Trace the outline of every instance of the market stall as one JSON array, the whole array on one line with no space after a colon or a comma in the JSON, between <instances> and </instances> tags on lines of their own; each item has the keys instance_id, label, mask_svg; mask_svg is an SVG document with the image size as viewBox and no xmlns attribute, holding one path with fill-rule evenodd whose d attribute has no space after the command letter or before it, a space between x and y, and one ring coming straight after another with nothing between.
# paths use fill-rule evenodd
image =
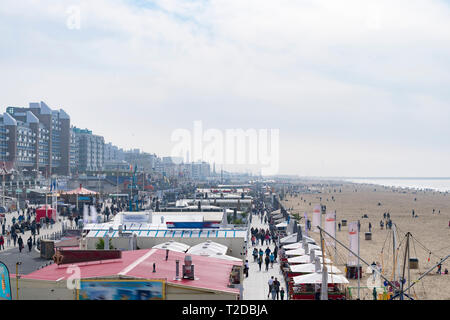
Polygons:
<instances>
[{"instance_id":1,"label":"market stall","mask_svg":"<svg viewBox=\"0 0 450 320\"><path fill-rule=\"evenodd\" d=\"M39 222L40 222L41 219L47 217L56 221L56 210L49 205L44 206L40 207L37 209L36 210L36 221Z\"/></svg>"},{"instance_id":2,"label":"market stall","mask_svg":"<svg viewBox=\"0 0 450 320\"><path fill-rule=\"evenodd\" d=\"M324 274L314 272L316 273L307 274L293 277L292 285L289 286L289 295L291 300L316 300L320 295L320 293ZM344 276L336 274L327 274L328 298L330 300L346 300L346 288L349 282Z\"/></svg>"}]
</instances>

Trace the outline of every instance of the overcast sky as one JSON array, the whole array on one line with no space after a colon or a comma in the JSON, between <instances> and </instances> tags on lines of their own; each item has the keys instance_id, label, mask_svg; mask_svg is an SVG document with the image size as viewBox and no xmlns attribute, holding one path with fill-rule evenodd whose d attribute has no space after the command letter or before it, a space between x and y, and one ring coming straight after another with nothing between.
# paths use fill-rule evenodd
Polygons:
<instances>
[{"instance_id":1,"label":"overcast sky","mask_svg":"<svg viewBox=\"0 0 450 320\"><path fill-rule=\"evenodd\" d=\"M192 130L194 121L201 120L205 129L280 129L279 173L309 176L450 176L450 2L442 0L340 0L72 0L2 0L0 4L0 102L3 112L7 106L27 106L29 102L45 101L51 108L62 108L70 114L72 123L104 136L106 141L125 148L137 148L163 156L172 153L171 133L178 128ZM73 28L77 10L81 13L80 28Z\"/></svg>"}]
</instances>

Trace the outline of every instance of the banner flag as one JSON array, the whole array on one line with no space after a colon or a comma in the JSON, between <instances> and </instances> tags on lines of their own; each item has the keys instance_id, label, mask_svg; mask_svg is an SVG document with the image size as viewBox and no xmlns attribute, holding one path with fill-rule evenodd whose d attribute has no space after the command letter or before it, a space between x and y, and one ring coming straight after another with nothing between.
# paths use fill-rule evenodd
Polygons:
<instances>
[{"instance_id":1,"label":"banner flag","mask_svg":"<svg viewBox=\"0 0 450 320\"><path fill-rule=\"evenodd\" d=\"M325 224L324 228L326 232L330 234L332 237L336 238L336 213L337 212L334 211L326 213L325 218ZM333 248L336 248L336 240L335 240L326 234L324 235L325 241L327 246L329 246Z\"/></svg>"},{"instance_id":2,"label":"banner flag","mask_svg":"<svg viewBox=\"0 0 450 320\"><path fill-rule=\"evenodd\" d=\"M348 225L350 246L349 247L352 252L357 253L358 251L358 239L359 235L358 228L358 223L356 222L350 222ZM358 264L358 257L355 255L349 252L348 265L351 266L357 266Z\"/></svg>"},{"instance_id":3,"label":"banner flag","mask_svg":"<svg viewBox=\"0 0 450 320\"><path fill-rule=\"evenodd\" d=\"M319 231L320 230L316 227L318 226L321 227L321 206L315 206L314 208L312 220L312 231L318 233Z\"/></svg>"}]
</instances>

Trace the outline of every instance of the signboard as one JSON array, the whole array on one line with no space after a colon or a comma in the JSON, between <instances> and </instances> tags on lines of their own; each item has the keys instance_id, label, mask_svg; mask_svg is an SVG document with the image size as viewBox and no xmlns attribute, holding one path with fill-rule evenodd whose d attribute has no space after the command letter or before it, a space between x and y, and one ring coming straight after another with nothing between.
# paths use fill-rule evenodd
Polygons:
<instances>
[{"instance_id":1,"label":"signboard","mask_svg":"<svg viewBox=\"0 0 450 320\"><path fill-rule=\"evenodd\" d=\"M12 300L11 288L10 283L10 278L9 271L6 265L1 262L0 263L0 279L1 283L0 292L0 300Z\"/></svg>"},{"instance_id":2,"label":"signboard","mask_svg":"<svg viewBox=\"0 0 450 320\"><path fill-rule=\"evenodd\" d=\"M123 214L123 218L122 222L125 223L149 223L150 219L149 214Z\"/></svg>"},{"instance_id":3,"label":"signboard","mask_svg":"<svg viewBox=\"0 0 450 320\"><path fill-rule=\"evenodd\" d=\"M77 299L80 300L165 300L165 280L147 280L80 280L80 289L77 290Z\"/></svg>"}]
</instances>

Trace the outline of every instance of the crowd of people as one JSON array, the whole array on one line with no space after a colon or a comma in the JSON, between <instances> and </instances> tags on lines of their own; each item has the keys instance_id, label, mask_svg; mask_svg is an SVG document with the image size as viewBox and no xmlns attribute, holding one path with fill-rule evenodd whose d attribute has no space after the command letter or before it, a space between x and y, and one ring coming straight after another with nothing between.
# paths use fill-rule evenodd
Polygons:
<instances>
[{"instance_id":1,"label":"crowd of people","mask_svg":"<svg viewBox=\"0 0 450 320\"><path fill-rule=\"evenodd\" d=\"M18 247L20 253L27 244L29 253L35 245L39 244L39 240L35 237L40 235L42 229L51 229L56 222L52 217L43 217L39 220L36 219L36 206L27 205L16 213L11 212L5 213L0 217L0 224L1 228L0 239L0 250L4 250L10 247ZM102 204L95 205L98 215L99 223L109 221L110 216L114 216L118 213L127 209L127 203L122 201L116 201L112 200ZM83 206L80 206L78 210L74 209L65 209L62 218L69 222L69 225L81 228L83 220ZM24 239L26 231L30 231L30 234L25 243ZM14 215L8 223L7 215Z\"/></svg>"}]
</instances>

